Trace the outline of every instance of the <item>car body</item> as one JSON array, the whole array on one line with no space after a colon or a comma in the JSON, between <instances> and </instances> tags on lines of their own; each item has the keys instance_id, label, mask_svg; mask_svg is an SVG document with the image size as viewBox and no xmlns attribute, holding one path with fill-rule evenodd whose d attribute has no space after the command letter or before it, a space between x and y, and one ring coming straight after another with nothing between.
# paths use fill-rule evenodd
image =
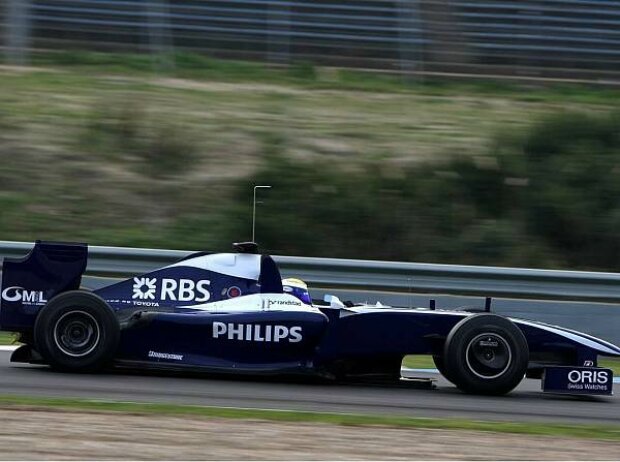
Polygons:
<instances>
[{"instance_id":1,"label":"car body","mask_svg":"<svg viewBox=\"0 0 620 462\"><path fill-rule=\"evenodd\" d=\"M20 333L24 345L13 354L12 361L43 363L68 371L94 370L109 366L258 374L307 374L336 379L370 377L399 381L403 356L413 354L433 355L439 370L462 390L473 393L504 394L514 388L525 375L542 378L548 391L569 393L610 394L613 380L610 370L597 367L598 356L620 356L620 348L606 341L568 329L523 319L509 319L490 313L344 304L334 297L326 304L306 304L283 291L280 272L270 255L258 255L254 244L237 245L235 253L197 253L159 269L90 291L79 288L89 255L86 244L37 242L31 252L22 259L6 258L3 265L0 329ZM598 387L587 386L588 380Z\"/></svg>"}]
</instances>

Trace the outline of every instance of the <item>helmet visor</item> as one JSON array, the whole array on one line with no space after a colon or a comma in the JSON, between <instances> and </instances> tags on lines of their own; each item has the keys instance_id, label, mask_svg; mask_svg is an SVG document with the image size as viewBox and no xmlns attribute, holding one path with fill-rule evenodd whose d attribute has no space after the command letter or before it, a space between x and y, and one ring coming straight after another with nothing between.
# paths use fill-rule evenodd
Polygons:
<instances>
[{"instance_id":1,"label":"helmet visor","mask_svg":"<svg viewBox=\"0 0 620 462\"><path fill-rule=\"evenodd\" d=\"M310 305L312 304L312 300L308 291L302 288L289 286L284 286L284 291L294 296L300 300L304 303Z\"/></svg>"}]
</instances>

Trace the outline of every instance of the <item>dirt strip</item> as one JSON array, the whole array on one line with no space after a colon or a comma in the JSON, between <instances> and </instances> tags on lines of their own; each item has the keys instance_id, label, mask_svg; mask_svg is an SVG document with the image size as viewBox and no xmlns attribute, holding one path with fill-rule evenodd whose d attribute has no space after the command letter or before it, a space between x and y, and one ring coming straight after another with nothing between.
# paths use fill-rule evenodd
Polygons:
<instances>
[{"instance_id":1,"label":"dirt strip","mask_svg":"<svg viewBox=\"0 0 620 462\"><path fill-rule=\"evenodd\" d=\"M324 424L304 423L283 423L251 420L181 417L69 411L16 409L0 409L2 428L0 435L0 459L64 459L229 459L244 460L267 459L275 460L286 459L310 460L327 459L432 459L523 460L603 460L620 459L620 444L613 442L464 431L403 429L380 427L352 427Z\"/></svg>"}]
</instances>

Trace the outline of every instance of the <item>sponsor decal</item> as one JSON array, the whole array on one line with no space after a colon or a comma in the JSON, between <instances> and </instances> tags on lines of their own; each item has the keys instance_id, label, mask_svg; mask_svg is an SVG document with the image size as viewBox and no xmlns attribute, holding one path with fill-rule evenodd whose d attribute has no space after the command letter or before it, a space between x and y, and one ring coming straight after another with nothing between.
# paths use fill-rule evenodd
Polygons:
<instances>
[{"instance_id":1,"label":"sponsor decal","mask_svg":"<svg viewBox=\"0 0 620 462\"><path fill-rule=\"evenodd\" d=\"M158 307L161 305L157 302L152 302L136 301L132 301L134 302L129 302L131 303L135 306L154 307Z\"/></svg>"},{"instance_id":2,"label":"sponsor decal","mask_svg":"<svg viewBox=\"0 0 620 462\"><path fill-rule=\"evenodd\" d=\"M571 370L568 374L568 390L597 390L606 391L608 383L610 382L609 372L605 370Z\"/></svg>"},{"instance_id":3,"label":"sponsor decal","mask_svg":"<svg viewBox=\"0 0 620 462\"><path fill-rule=\"evenodd\" d=\"M133 290L133 294L132 298L135 299L147 300L149 299L154 300L156 292L156 278L144 278L146 277L139 278L135 277L134 280Z\"/></svg>"},{"instance_id":4,"label":"sponsor decal","mask_svg":"<svg viewBox=\"0 0 620 462\"><path fill-rule=\"evenodd\" d=\"M594 361L590 360L585 360L583 364L584 367L593 367L594 365Z\"/></svg>"},{"instance_id":5,"label":"sponsor decal","mask_svg":"<svg viewBox=\"0 0 620 462\"><path fill-rule=\"evenodd\" d=\"M132 298L142 300L153 300L169 301L192 302L202 303L208 301L211 295L208 289L211 283L210 280L204 280L194 281L190 279L177 279L163 278L159 282L157 278L139 277L135 277L134 281Z\"/></svg>"},{"instance_id":6,"label":"sponsor decal","mask_svg":"<svg viewBox=\"0 0 620 462\"><path fill-rule=\"evenodd\" d=\"M568 374L568 378L571 383L583 382L586 383L605 383L609 380L608 371L604 370L596 371L598 370L571 370Z\"/></svg>"},{"instance_id":7,"label":"sponsor decal","mask_svg":"<svg viewBox=\"0 0 620 462\"><path fill-rule=\"evenodd\" d=\"M148 357L151 358L160 359L171 360L182 361L183 359L183 355L177 354L167 353L150 350L148 353Z\"/></svg>"},{"instance_id":8,"label":"sponsor decal","mask_svg":"<svg viewBox=\"0 0 620 462\"><path fill-rule=\"evenodd\" d=\"M273 306L277 307L296 306L302 306L302 302L295 300L279 300L264 299L262 302L262 310L269 310Z\"/></svg>"},{"instance_id":9,"label":"sponsor decal","mask_svg":"<svg viewBox=\"0 0 620 462\"><path fill-rule=\"evenodd\" d=\"M221 338L231 340L263 342L275 342L275 343L287 341L290 343L297 343L303 340L302 330L301 326L268 325L252 324L226 323L217 321L213 323L213 338Z\"/></svg>"},{"instance_id":10,"label":"sponsor decal","mask_svg":"<svg viewBox=\"0 0 620 462\"><path fill-rule=\"evenodd\" d=\"M134 300L112 299L104 299L109 304L115 305L119 304L124 305L130 305L134 307L161 307L159 302L146 301Z\"/></svg>"},{"instance_id":11,"label":"sponsor decal","mask_svg":"<svg viewBox=\"0 0 620 462\"><path fill-rule=\"evenodd\" d=\"M544 391L575 394L612 394L613 380L613 373L610 369L578 367L571 367L553 366L545 368L545 371L542 385Z\"/></svg>"},{"instance_id":12,"label":"sponsor decal","mask_svg":"<svg viewBox=\"0 0 620 462\"><path fill-rule=\"evenodd\" d=\"M45 298L43 291L39 291L27 290L25 288L18 286L10 286L12 287L5 288L2 292L2 299L9 302L15 302L20 301L24 304L35 305L43 305L48 302Z\"/></svg>"},{"instance_id":13,"label":"sponsor decal","mask_svg":"<svg viewBox=\"0 0 620 462\"><path fill-rule=\"evenodd\" d=\"M238 297L242 295L242 292L240 288L236 286L231 286L231 287L227 289L226 294L228 297L229 298L234 298Z\"/></svg>"}]
</instances>

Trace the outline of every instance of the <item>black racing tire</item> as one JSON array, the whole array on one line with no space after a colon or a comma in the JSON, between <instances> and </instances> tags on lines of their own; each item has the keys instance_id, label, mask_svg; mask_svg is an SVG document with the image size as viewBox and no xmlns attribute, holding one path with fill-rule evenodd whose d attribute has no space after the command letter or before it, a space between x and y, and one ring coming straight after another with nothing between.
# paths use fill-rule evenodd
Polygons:
<instances>
[{"instance_id":1,"label":"black racing tire","mask_svg":"<svg viewBox=\"0 0 620 462\"><path fill-rule=\"evenodd\" d=\"M469 307L467 308L460 308L457 310L462 311L463 311L471 313L481 313L488 312L483 308Z\"/></svg>"},{"instance_id":2,"label":"black racing tire","mask_svg":"<svg viewBox=\"0 0 620 462\"><path fill-rule=\"evenodd\" d=\"M93 293L82 290L75 290L60 294L52 299L41 310L36 319L34 329L34 340L36 349L50 366L57 370L71 372L94 372L103 368L111 362L116 352L120 338L120 326L115 314L105 301Z\"/></svg>"},{"instance_id":3,"label":"black racing tire","mask_svg":"<svg viewBox=\"0 0 620 462\"><path fill-rule=\"evenodd\" d=\"M514 389L522 380L526 372L529 359L529 350L527 342L521 330L509 320L499 315L483 313L466 317L454 326L447 337L444 347L444 368L449 371L450 381L463 391L471 394L502 395Z\"/></svg>"},{"instance_id":4,"label":"black racing tire","mask_svg":"<svg viewBox=\"0 0 620 462\"><path fill-rule=\"evenodd\" d=\"M446 368L444 359L442 355L433 355L432 358L435 365L437 369L444 378L449 381L453 383L454 383L451 377L450 373Z\"/></svg>"}]
</instances>

